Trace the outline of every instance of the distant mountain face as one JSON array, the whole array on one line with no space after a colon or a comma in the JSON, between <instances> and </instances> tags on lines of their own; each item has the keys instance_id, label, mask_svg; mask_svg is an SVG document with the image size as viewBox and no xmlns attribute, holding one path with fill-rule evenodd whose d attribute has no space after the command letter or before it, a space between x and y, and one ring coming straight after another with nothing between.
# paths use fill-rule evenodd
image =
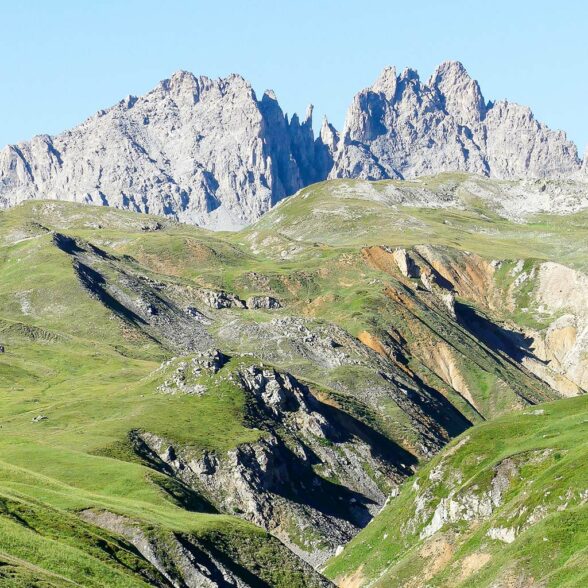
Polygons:
<instances>
[{"instance_id":1,"label":"distant mountain face","mask_svg":"<svg viewBox=\"0 0 588 588\"><path fill-rule=\"evenodd\" d=\"M536 121L528 108L506 102L486 103L478 85L458 62L443 63L425 85L414 70L406 70L398 76L393 68L387 68L373 86L355 96L341 134L325 120L318 138L313 137L311 106L302 122L295 114L288 120L271 91L258 100L249 83L236 74L217 81L180 71L141 98L130 96L106 111L101 111L76 128L51 138L45 135L0 150L0 207L8 207L30 198L54 198L160 214L215 229L234 229L255 221L275 203L311 183L331 177L375 179L406 178L445 171L466 171L499 178L588 177L575 147L561 131L553 131Z\"/></svg>"},{"instance_id":2,"label":"distant mountain face","mask_svg":"<svg viewBox=\"0 0 588 588\"><path fill-rule=\"evenodd\" d=\"M500 179L529 178L560 178L579 174L582 166L576 147L562 131L553 131L535 119L529 108L504 101L492 103L485 101L477 82L470 77L460 62L446 62L438 67L428 82L422 83L416 71L407 69L397 76L395 68L387 68L373 85L356 95L349 110L342 135L335 153L335 163L329 177L371 179L406 178L448 171L466 171Z\"/></svg>"},{"instance_id":3,"label":"distant mountain face","mask_svg":"<svg viewBox=\"0 0 588 588\"><path fill-rule=\"evenodd\" d=\"M29 142L7 147L0 153L0 202L6 206L31 198L55 198L125 208L142 212L169 215L186 222L218 228L233 228L250 223L283 197L325 175L327 170L314 170L314 140L311 124L311 109L302 123L295 115L288 122L272 93L268 92L259 101L248 82L236 74L217 81L179 71L143 97L129 97L107 110L99 112L79 126L56 137L40 136Z\"/></svg>"}]
</instances>

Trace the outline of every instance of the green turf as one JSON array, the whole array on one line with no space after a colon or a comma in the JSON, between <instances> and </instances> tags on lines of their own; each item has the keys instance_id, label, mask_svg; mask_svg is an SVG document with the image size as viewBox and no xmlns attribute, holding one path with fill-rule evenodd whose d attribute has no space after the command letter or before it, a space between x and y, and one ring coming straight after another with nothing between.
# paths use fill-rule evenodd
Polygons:
<instances>
[{"instance_id":1,"label":"green turf","mask_svg":"<svg viewBox=\"0 0 588 588\"><path fill-rule=\"evenodd\" d=\"M529 380L474 348L461 330L445 325L440 314L420 306L410 317L387 299L382 290L394 279L366 265L360 249L368 245L409 246L426 243L476 252L484 257L509 260L497 275L498 285L505 289L513 282L508 272L516 259L553 260L585 271L588 267L588 214L537 216L522 224L505 220L473 200L465 210L394 207L353 194L354 182L336 181L314 185L280 204L253 226L238 233L217 233L122 211L57 202L31 202L0 213L0 342L7 350L0 357L0 500L36 516L48 533L40 535L5 512L1 512L0 581L10 585L65 585L80 581L80 568L103 585L140 585L141 559L123 546L130 568L76 541L90 531L74 513L88 507L115 511L159 528L207 536L222 532L226 542L246 534L254 543L266 534L234 517L184 510L153 480L153 472L139 462L127 448L128 432L142 428L200 451L207 449L222 452L261 435L244 423L245 400L240 389L219 377L204 396L167 395L156 392L162 376L155 370L172 355L170 349L122 321L84 289L73 270L71 257L53 244L54 230L81 239L116 257L120 268L172 284L227 289L241 297L271 293L283 302L284 310L251 312L239 320L262 323L276 316L301 315L340 325L355 336L365 330L384 336L393 326L410 338L414 320L443 334L457 350L464 373L486 417L512 409L517 387L530 388ZM563 544L551 571L556 586L581 577L583 506L562 513L576 531L557 540ZM390 565L401 567L406 560L401 542L391 551L361 550L364 534L328 570L332 576L353 571L365 560L365 574L376 576ZM379 414L343 395L338 402L400 442L413 440L409 422L394 403L382 403ZM580 462L583 442L572 448L572 430L580 440L583 430L570 414L556 441L566 442L562 459L549 468L571 467L564 475L582 476L571 464ZM495 424L483 424L476 435L490 434L494 460L512 450L509 431L517 431L518 417L509 417ZM482 419L422 365L418 356L408 356L409 366L438 386L475 423ZM485 572L488 583L518 544L522 554L534 545L530 530L507 549L497 550ZM542 317L524 311L532 283L518 294L517 308L506 316L522 325L543 326ZM546 423L562 423L567 405L583 412L583 399L550 406ZM284 365L328 388L324 375L310 365ZM530 429L519 439L512 432L515 445L534 447L533 431L543 421L526 416ZM366 374L343 367L332 375L347 383L361 382ZM558 526L546 520L536 533L556 533ZM62 516L77 530L69 536L57 523ZM384 528L385 514L370 525L365 533ZM450 178L430 179L430 188L441 189ZM391 507L409 500L411 491L405 489ZM255 352L245 340L235 351ZM532 568L529 573L545 574L548 566ZM386 182L371 185L376 192L386 189ZM287 586L294 576L274 580ZM540 541L541 550L552 543Z\"/></svg>"},{"instance_id":2,"label":"green turf","mask_svg":"<svg viewBox=\"0 0 588 588\"><path fill-rule=\"evenodd\" d=\"M588 474L583 466L588 456L588 397L584 396L541 405L541 409L534 409L478 425L455 440L403 487L401 493L326 568L327 575L333 578L349 576L358 571L366 584L378 586L401 586L411 578L426 574L428 586L491 586L513 577L531 578L548 586L582 586L587 581L586 552L588 548L588 507L587 503ZM451 544L451 553L435 573L430 573L436 566L419 534L431 520L431 513L423 520L416 515L416 497L429 494L431 511L443 496L468 494L479 495L489 487L494 467L510 456L519 462L520 471L510 485L504 501L491 515L474 521L445 524L434 538L438 541L440 535ZM488 529L495 527L522 529L513 543L507 544L487 536ZM462 577L465 559L481 555L489 560L474 576ZM443 477L439 484L432 480L435 469L441 469ZM538 520L531 525L533 512Z\"/></svg>"}]
</instances>

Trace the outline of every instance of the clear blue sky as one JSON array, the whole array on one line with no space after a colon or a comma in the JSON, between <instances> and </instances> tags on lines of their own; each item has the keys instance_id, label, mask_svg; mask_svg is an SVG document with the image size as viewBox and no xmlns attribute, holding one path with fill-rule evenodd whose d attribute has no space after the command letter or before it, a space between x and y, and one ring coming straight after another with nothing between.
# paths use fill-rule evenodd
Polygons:
<instances>
[{"instance_id":1,"label":"clear blue sky","mask_svg":"<svg viewBox=\"0 0 588 588\"><path fill-rule=\"evenodd\" d=\"M311 0L214 0L205 2L197 0L54 0L0 1L1 42L0 146L43 133L56 133L77 124L100 108L108 107L128 94L143 94L178 68L215 77L237 71L250 80L258 94L267 88L274 88L285 111L303 112L307 104L313 101L318 122L325 112L339 129L353 94L371 83L385 65L412 66L426 79L438 63L447 59L459 59L480 83L486 99L505 98L531 106L539 119L565 131L579 146L581 156L588 142L588 4L582 0L536 1L518 0L482 2L469 1Z\"/></svg>"}]
</instances>

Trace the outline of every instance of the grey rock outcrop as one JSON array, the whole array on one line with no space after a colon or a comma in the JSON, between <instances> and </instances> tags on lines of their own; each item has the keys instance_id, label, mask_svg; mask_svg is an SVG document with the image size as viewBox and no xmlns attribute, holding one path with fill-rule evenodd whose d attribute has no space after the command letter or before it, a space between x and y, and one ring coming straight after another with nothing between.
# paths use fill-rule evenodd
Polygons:
<instances>
[{"instance_id":1,"label":"grey rock outcrop","mask_svg":"<svg viewBox=\"0 0 588 588\"><path fill-rule=\"evenodd\" d=\"M149 575L149 585L179 588L249 588L260 585L269 586L264 580L254 576L251 570L257 571L255 544L249 545L245 542L236 546L231 546L224 542L220 549L210 538L154 528L147 528L139 522L128 517L105 510L93 509L85 509L78 514L87 523L119 535L135 547L137 551L161 576ZM278 546L277 541L265 540L260 545L280 558L280 562L288 569L288 573L297 578L306 586L320 588L328 588L334 586L331 582L315 571L308 565L292 556L286 555L285 548Z\"/></svg>"},{"instance_id":2,"label":"grey rock outcrop","mask_svg":"<svg viewBox=\"0 0 588 588\"><path fill-rule=\"evenodd\" d=\"M315 154L316 160L315 164L317 172L317 180L321 180L326 179L332 168L334 162L333 157L336 151L340 138L339 134L333 125L329 123L326 116L323 121L319 135L316 140L315 145Z\"/></svg>"},{"instance_id":3,"label":"grey rock outcrop","mask_svg":"<svg viewBox=\"0 0 588 588\"><path fill-rule=\"evenodd\" d=\"M282 306L279 300L271 296L252 296L247 299L246 303L247 309L278 309L282 307Z\"/></svg>"},{"instance_id":4,"label":"grey rock outcrop","mask_svg":"<svg viewBox=\"0 0 588 588\"><path fill-rule=\"evenodd\" d=\"M493 477L488 488L484 491L478 493L467 491L460 494L453 492L446 498L442 498L435 509L428 525L423 528L420 534L421 539L429 537L441 529L445 524L489 518L495 509L499 507L503 501L505 493L509 488L512 480L518 476L518 466L515 461L507 458L494 468ZM417 515L425 514L421 508ZM426 499L420 503L422 505L429 497L422 496Z\"/></svg>"},{"instance_id":5,"label":"grey rock outcrop","mask_svg":"<svg viewBox=\"0 0 588 588\"><path fill-rule=\"evenodd\" d=\"M162 384L158 386L157 391L167 394L175 394L180 393L185 394L202 395L207 391L207 387L197 380L204 374L214 374L218 372L228 360L227 356L217 349L208 349L208 350L196 353L190 360L183 360L177 361L173 358L163 363L158 370L165 371L171 367L176 368Z\"/></svg>"},{"instance_id":6,"label":"grey rock outcrop","mask_svg":"<svg viewBox=\"0 0 588 588\"><path fill-rule=\"evenodd\" d=\"M295 114L289 122L271 91L258 100L249 83L236 74L217 81L179 71L142 97L129 96L108 110L102 110L77 127L54 137L43 135L21 144L8 146L0 151L0 209L31 198L63 199L171 216L181 221L225 229L237 228L255 220L279 200L318 178L314 165L314 142L311 107L302 123Z\"/></svg>"},{"instance_id":7,"label":"grey rock outcrop","mask_svg":"<svg viewBox=\"0 0 588 588\"><path fill-rule=\"evenodd\" d=\"M245 308L245 303L233 294L226 292L207 289L200 289L199 293L200 297L205 304L211 308L215 309L232 308Z\"/></svg>"},{"instance_id":8,"label":"grey rock outcrop","mask_svg":"<svg viewBox=\"0 0 588 588\"><path fill-rule=\"evenodd\" d=\"M311 390L288 373L253 365L243 365L229 379L242 389L247 398L246 425L262 432L258 441L241 444L225 453L217 451L192 452L189 448L144 431L135 431L130 439L136 452L163 472L169 473L204 497L221 512L238 515L272 533L300 557L315 566L322 565L338 546L345 543L376 514L385 502L387 495L407 474L406 467L399 463L402 453L392 453L376 445L380 435L338 408L324 404L315 397ZM352 436L348 431L349 426L355 432Z\"/></svg>"},{"instance_id":9,"label":"grey rock outcrop","mask_svg":"<svg viewBox=\"0 0 588 588\"><path fill-rule=\"evenodd\" d=\"M408 178L448 171L464 171L502 179L527 178L557 178L583 175L576 146L560 131L553 131L535 119L529 108L505 101L486 102L476 81L471 78L460 62L445 62L439 66L426 84L421 81L416 71L407 68L398 76L394 68L386 68L373 85L356 95L348 112L346 123L334 155L334 166L330 173L330 178L356 178L371 179Z\"/></svg>"},{"instance_id":10,"label":"grey rock outcrop","mask_svg":"<svg viewBox=\"0 0 588 588\"><path fill-rule=\"evenodd\" d=\"M183 538L179 538L170 533L163 540L154 536L143 530L139 524L125 517L111 512L87 509L80 513L81 518L87 522L120 535L129 541L145 559L155 567L167 581L158 585L179 588L214 588L220 586L229 586L237 588L249 588L249 585L236 576L218 559L195 541L190 542Z\"/></svg>"},{"instance_id":11,"label":"grey rock outcrop","mask_svg":"<svg viewBox=\"0 0 588 588\"><path fill-rule=\"evenodd\" d=\"M575 145L560 131L553 131L535 119L529 108L505 101L486 102L477 83L457 61L440 65L427 83L422 83L415 71L407 68L398 76L394 68L387 68L373 85L356 95L349 110L343 131L339 133L325 118L318 138L313 135L311 105L302 121L295 113L290 119L283 113L273 92L267 90L259 101L250 84L237 74L216 80L179 71L142 97L129 96L107 110L100 111L80 125L57 136L40 135L28 141L0 149L0 210L28 199L59 199L165 215L177 220L216 229L236 229L255 221L281 199L312 183L329 178L398 179L449 171L465 171L497 178L588 178L588 162L580 159Z\"/></svg>"}]
</instances>

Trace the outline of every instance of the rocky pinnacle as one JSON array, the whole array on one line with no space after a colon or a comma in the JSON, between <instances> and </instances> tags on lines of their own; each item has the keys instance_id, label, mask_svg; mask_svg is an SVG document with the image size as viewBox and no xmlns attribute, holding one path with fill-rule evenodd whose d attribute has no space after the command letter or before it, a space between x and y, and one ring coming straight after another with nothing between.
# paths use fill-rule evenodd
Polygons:
<instances>
[{"instance_id":1,"label":"rocky pinnacle","mask_svg":"<svg viewBox=\"0 0 588 588\"><path fill-rule=\"evenodd\" d=\"M111 108L100 111L75 128L53 137L45 135L0 150L0 207L6 208L28 199L60 199L166 215L181 221L219 229L236 229L254 221L283 198L312 183L328 178L406 178L445 171L465 171L498 178L588 178L588 164L580 160L576 146L560 131L553 131L535 119L529 108L504 101L486 102L478 85L457 61L441 64L425 84L414 70L406 69L399 76L394 68L386 68L373 85L355 96L340 134L325 118L318 137L314 137L311 105L302 121L297 115L285 116L273 92L267 90L259 100L248 82L236 74L216 80L179 71L142 97L129 96Z\"/></svg>"}]
</instances>

